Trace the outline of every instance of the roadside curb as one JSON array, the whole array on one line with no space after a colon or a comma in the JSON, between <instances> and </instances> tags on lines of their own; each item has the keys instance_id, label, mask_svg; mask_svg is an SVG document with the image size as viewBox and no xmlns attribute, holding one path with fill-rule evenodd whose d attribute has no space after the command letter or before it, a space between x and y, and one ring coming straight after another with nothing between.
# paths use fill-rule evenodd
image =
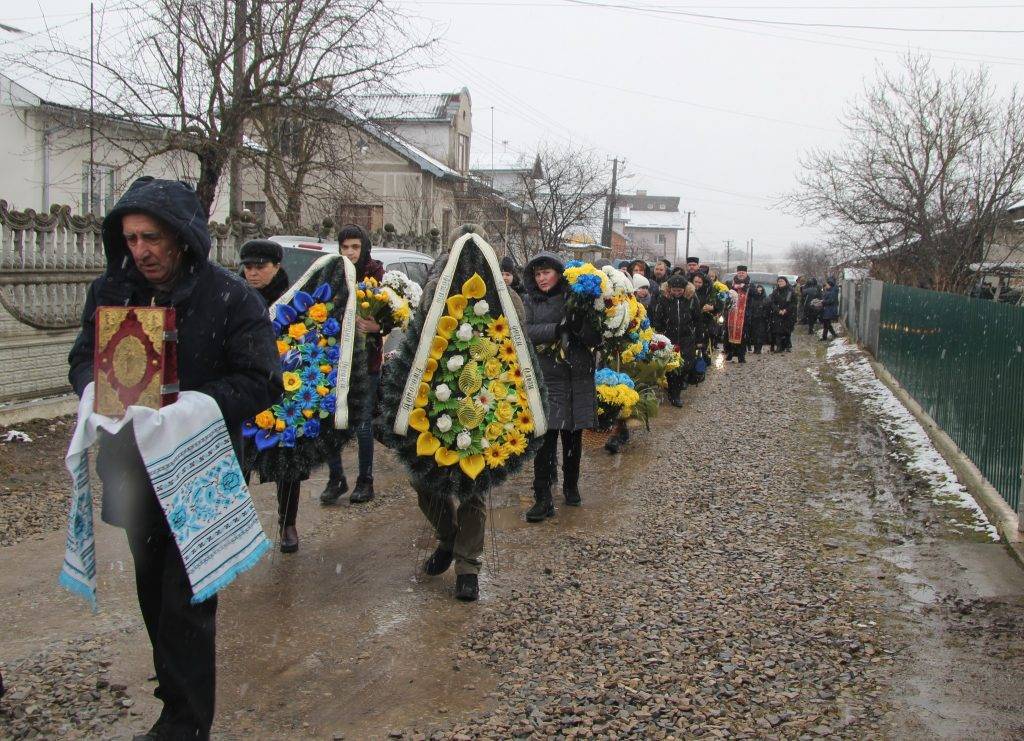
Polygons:
<instances>
[{"instance_id":1,"label":"roadside curb","mask_svg":"<svg viewBox=\"0 0 1024 741\"><path fill-rule=\"evenodd\" d=\"M78 400L75 394L70 393L58 396L13 403L0 408L0 426L9 426L37 419L48 419L73 414L77 411Z\"/></svg>"},{"instance_id":2,"label":"roadside curb","mask_svg":"<svg viewBox=\"0 0 1024 741\"><path fill-rule=\"evenodd\" d=\"M952 468L961 482L983 510L1018 563L1024 567L1024 533L1018 529L1018 516L982 473L941 427L927 414L916 400L906 391L885 367L865 352L867 358L876 375L894 394L919 422L938 451Z\"/></svg>"}]
</instances>

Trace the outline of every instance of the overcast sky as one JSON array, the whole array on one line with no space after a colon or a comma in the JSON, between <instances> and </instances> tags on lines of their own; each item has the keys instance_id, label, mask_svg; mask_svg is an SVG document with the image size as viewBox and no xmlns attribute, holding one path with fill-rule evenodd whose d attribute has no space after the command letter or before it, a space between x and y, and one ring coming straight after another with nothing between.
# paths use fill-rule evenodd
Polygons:
<instances>
[{"instance_id":1,"label":"overcast sky","mask_svg":"<svg viewBox=\"0 0 1024 741\"><path fill-rule=\"evenodd\" d=\"M1024 3L926 1L882 3L852 0L735 0L718 3L636 0L400 0L402 8L426 28L433 24L443 39L429 67L402 82L408 91L437 92L469 88L474 106L473 162L489 162L492 106L496 147L529 154L543 140L587 146L626 160L624 189L681 197L681 210L694 212L691 252L713 259L729 238L738 250L752 237L756 254L784 254L791 242L817 239L823 231L772 208L778 195L792 189L801 151L814 145L838 145L843 106L874 73L876 65L896 65L908 49L928 50L939 67L987 65L998 88L1006 92L1024 73L1024 33L920 32L907 29L959 29L1024 30ZM32 32L42 29L41 14L70 34L87 34L88 1L44 0L37 3L5 3L0 19Z\"/></svg>"}]
</instances>

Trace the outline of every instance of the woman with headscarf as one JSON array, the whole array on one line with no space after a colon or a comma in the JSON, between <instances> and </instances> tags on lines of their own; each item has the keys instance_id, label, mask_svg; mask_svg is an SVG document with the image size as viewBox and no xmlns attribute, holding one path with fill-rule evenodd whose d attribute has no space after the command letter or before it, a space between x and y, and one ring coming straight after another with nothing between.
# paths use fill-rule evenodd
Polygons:
<instances>
[{"instance_id":1,"label":"woman with headscarf","mask_svg":"<svg viewBox=\"0 0 1024 741\"><path fill-rule=\"evenodd\" d=\"M562 490L567 506L580 506L581 498L578 485L582 452L582 432L597 425L595 374L595 352L602 342L600 333L585 326L574 326L573 318L567 316L566 307L569 289L563 276L564 264L552 253L541 253L527 264L524 273L526 292L524 296L525 330L537 353L540 370L547 389L547 431L534 463L534 504L526 513L527 522L540 522L555 515L551 490L557 478L557 447L560 439L562 447Z\"/></svg>"},{"instance_id":2,"label":"woman with headscarf","mask_svg":"<svg viewBox=\"0 0 1024 741\"><path fill-rule=\"evenodd\" d=\"M828 341L830 332L833 338L838 336L832 324L839 316L839 292L835 278L829 277L826 282L826 286L821 299L822 303L820 317L823 327L821 341Z\"/></svg>"},{"instance_id":3,"label":"woman with headscarf","mask_svg":"<svg viewBox=\"0 0 1024 741\"><path fill-rule=\"evenodd\" d=\"M775 346L771 341L771 336L769 330L769 320L770 308L767 295L762 284L754 284L750 291L748 301L747 310L750 314L750 319L747 331L747 343L748 349L752 349L755 354L761 354L764 344L769 344L774 352Z\"/></svg>"},{"instance_id":4,"label":"woman with headscarf","mask_svg":"<svg viewBox=\"0 0 1024 741\"><path fill-rule=\"evenodd\" d=\"M777 279L777 286L770 298L770 320L771 342L775 352L792 352L791 335L796 322L798 299L795 291L786 277L780 275Z\"/></svg>"},{"instance_id":5,"label":"woman with headscarf","mask_svg":"<svg viewBox=\"0 0 1024 741\"><path fill-rule=\"evenodd\" d=\"M372 319L356 317L356 330L365 342L367 368L367 402L364 406L362 419L355 422L355 431L358 453L358 475L355 488L350 496L350 502L354 504L368 502L374 498L373 473L374 439L372 425L381 370L383 339L380 326ZM372 258L370 237L362 227L349 223L341 228L338 239L340 252L355 265L357 283L370 277L380 282L384 274L383 263ZM340 452L328 459L329 479L319 498L322 505L333 505L348 489Z\"/></svg>"}]
</instances>

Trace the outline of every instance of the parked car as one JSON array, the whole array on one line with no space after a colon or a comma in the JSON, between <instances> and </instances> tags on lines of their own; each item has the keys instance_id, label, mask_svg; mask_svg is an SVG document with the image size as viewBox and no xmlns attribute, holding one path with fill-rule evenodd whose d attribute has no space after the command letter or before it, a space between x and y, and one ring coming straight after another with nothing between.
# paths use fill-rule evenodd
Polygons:
<instances>
[{"instance_id":1,"label":"parked car","mask_svg":"<svg viewBox=\"0 0 1024 741\"><path fill-rule=\"evenodd\" d=\"M752 286L758 284L763 286L767 295L769 295L775 290L778 274L762 272L747 272ZM722 277L722 281L727 285L731 286L736 272L729 272Z\"/></svg>"}]
</instances>

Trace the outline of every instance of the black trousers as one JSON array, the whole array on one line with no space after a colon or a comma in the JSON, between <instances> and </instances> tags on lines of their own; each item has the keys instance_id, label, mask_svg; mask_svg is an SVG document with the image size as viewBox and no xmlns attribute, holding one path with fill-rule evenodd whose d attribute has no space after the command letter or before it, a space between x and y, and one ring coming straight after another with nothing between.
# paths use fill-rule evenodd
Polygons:
<instances>
[{"instance_id":1,"label":"black trousers","mask_svg":"<svg viewBox=\"0 0 1024 741\"><path fill-rule=\"evenodd\" d=\"M277 490L279 526L295 526L300 497L301 481L284 481L277 483Z\"/></svg>"},{"instance_id":2,"label":"black trousers","mask_svg":"<svg viewBox=\"0 0 1024 741\"><path fill-rule=\"evenodd\" d=\"M837 334L833 326L833 319L822 319L821 322L823 326L822 336L821 340L827 340L830 332L833 338L837 337Z\"/></svg>"},{"instance_id":3,"label":"black trousers","mask_svg":"<svg viewBox=\"0 0 1024 741\"><path fill-rule=\"evenodd\" d=\"M534 493L539 496L550 496L551 490L558 478L557 459L557 446L560 437L562 445L562 476L563 490L578 486L582 449L582 439L583 431L555 430L548 430L545 434L543 443L536 456L534 463Z\"/></svg>"},{"instance_id":4,"label":"black trousers","mask_svg":"<svg viewBox=\"0 0 1024 741\"><path fill-rule=\"evenodd\" d=\"M153 659L158 685L154 693L165 705L160 717L174 725L182 737L207 739L213 722L215 698L215 622L217 607L217 596L196 605L191 604L192 591L179 550L162 514L127 529L128 542L134 559L138 599L153 651Z\"/></svg>"},{"instance_id":5,"label":"black trousers","mask_svg":"<svg viewBox=\"0 0 1024 741\"><path fill-rule=\"evenodd\" d=\"M667 373L666 378L668 387L667 390L670 398L676 398L687 388L686 373L681 370L677 370Z\"/></svg>"},{"instance_id":6,"label":"black trousers","mask_svg":"<svg viewBox=\"0 0 1024 741\"><path fill-rule=\"evenodd\" d=\"M738 344L726 343L726 359L729 360L734 356L738 358L740 362L745 362L745 358L747 350L747 346L745 341Z\"/></svg>"},{"instance_id":7,"label":"black trousers","mask_svg":"<svg viewBox=\"0 0 1024 741\"><path fill-rule=\"evenodd\" d=\"M792 346L791 333L787 332L774 332L772 338L772 344L780 352L791 348Z\"/></svg>"}]
</instances>

